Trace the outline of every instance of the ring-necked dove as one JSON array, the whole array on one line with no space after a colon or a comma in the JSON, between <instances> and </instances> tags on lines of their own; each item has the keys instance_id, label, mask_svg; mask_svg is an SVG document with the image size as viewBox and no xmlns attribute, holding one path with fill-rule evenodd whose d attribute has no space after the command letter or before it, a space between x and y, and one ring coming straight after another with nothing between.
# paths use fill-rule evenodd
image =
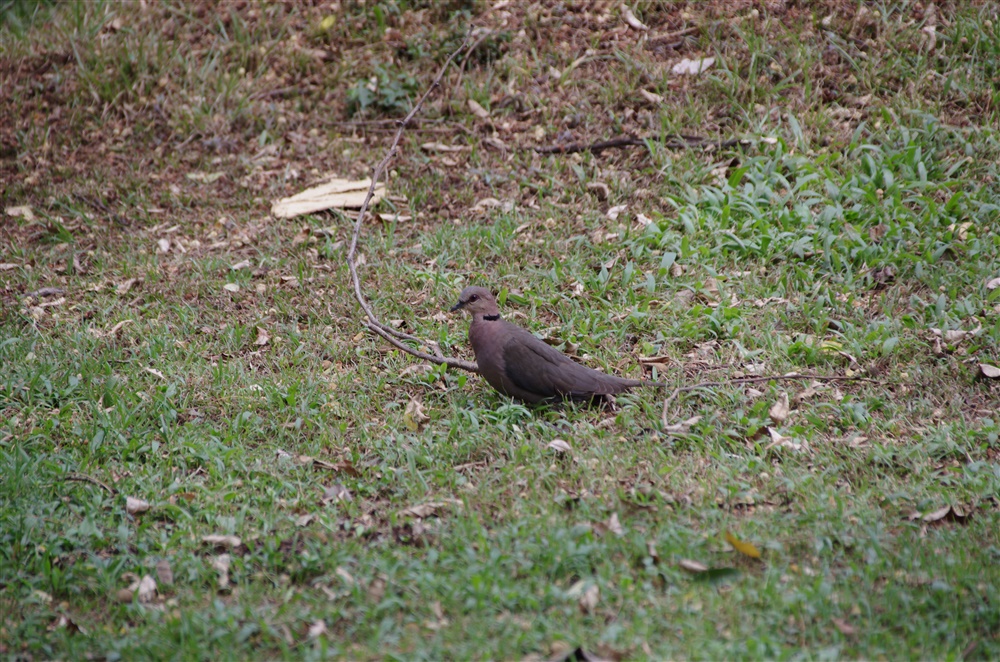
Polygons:
<instances>
[{"instance_id":1,"label":"ring-necked dove","mask_svg":"<svg viewBox=\"0 0 1000 662\"><path fill-rule=\"evenodd\" d=\"M462 291L458 302L450 311L466 310L472 318L469 330L469 337L481 375L499 392L529 403L560 399L590 400L604 396L618 394L640 385L662 385L657 383L619 377L603 373L579 364L522 328L501 319L496 300L490 291L484 287L469 286Z\"/></svg>"}]
</instances>

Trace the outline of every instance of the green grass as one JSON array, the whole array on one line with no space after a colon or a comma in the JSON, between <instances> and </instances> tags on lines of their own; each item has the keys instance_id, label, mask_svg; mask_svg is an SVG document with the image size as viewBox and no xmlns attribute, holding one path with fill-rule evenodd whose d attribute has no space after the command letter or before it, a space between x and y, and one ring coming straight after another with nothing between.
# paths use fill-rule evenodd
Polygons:
<instances>
[{"instance_id":1,"label":"green grass","mask_svg":"<svg viewBox=\"0 0 1000 662\"><path fill-rule=\"evenodd\" d=\"M928 14L920 5L885 3L735 13L723 3L629 5L655 36L695 27L674 50L625 27L614 8L606 15L571 4L489 11L486 3L344 3L344 9L257 5L220 9L192 3L12 5L0 28L0 167L4 207L30 206L35 218L6 215L0 225L0 653L13 658L546 658L579 648L609 658L727 658L993 659L1000 656L1000 383L979 376L979 364L1000 365L999 19L984 3ZM363 177L384 154L393 124L379 124L405 113L471 24L494 29L450 74L406 135L389 181L392 204L414 218L406 223L368 222L360 245L367 296L383 318L470 359L464 319L441 315L465 284L493 286L505 299L506 318L575 348L590 366L640 376L639 358L660 356L658 377L683 386L740 374L861 374L875 381L711 387L681 395L665 412L662 393L647 388L619 397L616 408L526 407L495 394L478 376L428 369L363 330L344 261L352 223L338 213L281 222L268 214L271 200L296 192L327 173ZM645 149L535 156L529 148L564 141L596 141L627 132L651 138ZM662 132L749 139L736 151L668 150L655 137ZM682 57L718 56L715 67L695 78L677 78L669 68ZM158 580L158 595L146 602L124 591L146 574ZM412 432L403 413L418 398L428 423ZM725 533L758 546L760 560L740 555ZM471 149L445 155L421 150L426 141ZM238 535L241 545L219 550L205 536ZM471 97L493 113L489 127L467 109ZM787 421L770 409L783 392L793 401ZM148 501L150 509L129 514L126 496ZM220 583L218 559L228 553L229 581ZM681 562L696 561L711 571L692 575ZM156 570L164 560L174 577L167 585ZM475 210L489 196L509 205ZM658 106L638 94L640 88L666 100ZM482 138L492 134L509 148L501 152ZM549 444L561 438L572 450L558 454Z\"/></svg>"}]
</instances>

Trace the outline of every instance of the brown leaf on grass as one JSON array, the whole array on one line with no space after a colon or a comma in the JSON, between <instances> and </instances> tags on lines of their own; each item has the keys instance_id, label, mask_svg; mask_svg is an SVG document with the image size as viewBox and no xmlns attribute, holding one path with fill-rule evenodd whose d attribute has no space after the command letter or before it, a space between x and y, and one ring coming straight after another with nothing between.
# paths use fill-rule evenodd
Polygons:
<instances>
[{"instance_id":1,"label":"brown leaf on grass","mask_svg":"<svg viewBox=\"0 0 1000 662\"><path fill-rule=\"evenodd\" d=\"M292 218L302 215L333 208L344 209L359 209L367 195L371 183L371 179L356 180L334 179L326 183L311 188L289 197L274 201L271 208L272 215L278 218ZM374 196L370 203L370 207L375 207L386 194L385 184L379 183L375 187Z\"/></svg>"},{"instance_id":2,"label":"brown leaf on grass","mask_svg":"<svg viewBox=\"0 0 1000 662\"><path fill-rule=\"evenodd\" d=\"M834 616L831 621L840 633L846 636L853 636L857 634L857 629L845 620Z\"/></svg>"},{"instance_id":3,"label":"brown leaf on grass","mask_svg":"<svg viewBox=\"0 0 1000 662\"><path fill-rule=\"evenodd\" d=\"M488 121L490 118L490 112L486 110L483 106L473 99L467 99L467 105L469 109L475 116L481 120Z\"/></svg>"},{"instance_id":4,"label":"brown leaf on grass","mask_svg":"<svg viewBox=\"0 0 1000 662\"><path fill-rule=\"evenodd\" d=\"M620 10L624 21L632 28L639 31L647 31L650 29L638 19L626 4L622 3L620 6Z\"/></svg>"},{"instance_id":5,"label":"brown leaf on grass","mask_svg":"<svg viewBox=\"0 0 1000 662\"><path fill-rule=\"evenodd\" d=\"M161 559L157 562L156 569L157 579L159 580L159 584L163 586L171 586L173 583L173 575L171 565L168 559Z\"/></svg>"},{"instance_id":6,"label":"brown leaf on grass","mask_svg":"<svg viewBox=\"0 0 1000 662\"><path fill-rule=\"evenodd\" d=\"M421 149L428 152L432 152L453 153L466 151L470 149L470 147L466 145L449 145L438 142L427 142L420 145Z\"/></svg>"},{"instance_id":7,"label":"brown leaf on grass","mask_svg":"<svg viewBox=\"0 0 1000 662\"><path fill-rule=\"evenodd\" d=\"M695 60L685 58L674 65L671 70L675 75L698 75L712 67L715 61L715 57L707 57Z\"/></svg>"},{"instance_id":8,"label":"brown leaf on grass","mask_svg":"<svg viewBox=\"0 0 1000 662\"><path fill-rule=\"evenodd\" d=\"M450 506L459 507L463 506L462 502L456 499L446 499L448 500L437 501L420 504L403 509L399 513L400 516L410 516L420 518L425 518L435 514L441 509Z\"/></svg>"},{"instance_id":9,"label":"brown leaf on grass","mask_svg":"<svg viewBox=\"0 0 1000 662\"><path fill-rule=\"evenodd\" d=\"M650 92L644 89L639 89L639 94L648 102L655 105L658 105L664 102L664 97L658 94Z\"/></svg>"},{"instance_id":10,"label":"brown leaf on grass","mask_svg":"<svg viewBox=\"0 0 1000 662\"><path fill-rule=\"evenodd\" d=\"M771 427L767 427L766 430L772 441L765 448L766 451L776 447L787 448L791 450L798 451L802 450L804 444L794 441L792 437L782 435L779 431Z\"/></svg>"},{"instance_id":11,"label":"brown leaf on grass","mask_svg":"<svg viewBox=\"0 0 1000 662\"><path fill-rule=\"evenodd\" d=\"M20 206L12 206L4 208L5 214L12 217L20 217L29 223L33 222L36 218L30 206L26 205L22 205Z\"/></svg>"},{"instance_id":12,"label":"brown leaf on grass","mask_svg":"<svg viewBox=\"0 0 1000 662\"><path fill-rule=\"evenodd\" d=\"M652 560L654 564L659 564L660 558L658 551L653 541L647 541L647 554Z\"/></svg>"},{"instance_id":13,"label":"brown leaf on grass","mask_svg":"<svg viewBox=\"0 0 1000 662\"><path fill-rule=\"evenodd\" d=\"M209 535L203 536L201 540L202 544L211 546L220 549L235 549L242 546L242 541L240 537L233 535L214 535Z\"/></svg>"},{"instance_id":14,"label":"brown leaf on grass","mask_svg":"<svg viewBox=\"0 0 1000 662\"><path fill-rule=\"evenodd\" d=\"M805 389L797 393L793 398L793 403L799 404L815 396L819 393L819 388L822 387L822 382L814 381Z\"/></svg>"},{"instance_id":15,"label":"brown leaf on grass","mask_svg":"<svg viewBox=\"0 0 1000 662\"><path fill-rule=\"evenodd\" d=\"M696 424L702 419L702 416L698 415L677 423L663 427L665 432L673 434L681 434L686 433Z\"/></svg>"},{"instance_id":16,"label":"brown leaf on grass","mask_svg":"<svg viewBox=\"0 0 1000 662\"><path fill-rule=\"evenodd\" d=\"M980 377L990 379L1000 379L1000 367L984 363L978 364Z\"/></svg>"},{"instance_id":17,"label":"brown leaf on grass","mask_svg":"<svg viewBox=\"0 0 1000 662\"><path fill-rule=\"evenodd\" d=\"M225 176L224 172L217 171L212 173L194 172L186 173L186 178L192 181L205 184L211 184Z\"/></svg>"},{"instance_id":18,"label":"brown leaf on grass","mask_svg":"<svg viewBox=\"0 0 1000 662\"><path fill-rule=\"evenodd\" d=\"M120 295L128 293L135 285L142 282L142 278L130 278L124 281L123 281L116 285L116 292Z\"/></svg>"},{"instance_id":19,"label":"brown leaf on grass","mask_svg":"<svg viewBox=\"0 0 1000 662\"><path fill-rule=\"evenodd\" d=\"M162 380L166 380L165 375L161 371L151 367L144 367L143 370L148 373Z\"/></svg>"},{"instance_id":20,"label":"brown leaf on grass","mask_svg":"<svg viewBox=\"0 0 1000 662\"><path fill-rule=\"evenodd\" d=\"M708 566L696 561L687 559L682 559L678 562L678 566L683 570L690 573L695 574L703 573L709 570Z\"/></svg>"},{"instance_id":21,"label":"brown leaf on grass","mask_svg":"<svg viewBox=\"0 0 1000 662\"><path fill-rule=\"evenodd\" d=\"M346 487L339 483L335 483L324 491L322 499L322 504L328 504L332 502L344 502L353 500L353 496L349 490Z\"/></svg>"},{"instance_id":22,"label":"brown leaf on grass","mask_svg":"<svg viewBox=\"0 0 1000 662\"><path fill-rule=\"evenodd\" d=\"M211 560L212 567L217 573L217 588L221 591L226 591L230 588L229 584L230 580L229 575L229 571L231 563L231 556L228 554L222 554Z\"/></svg>"},{"instance_id":23,"label":"brown leaf on grass","mask_svg":"<svg viewBox=\"0 0 1000 662\"><path fill-rule=\"evenodd\" d=\"M749 542L741 540L727 530L724 535L726 540L734 549L742 554L751 558L758 559L762 556L756 546Z\"/></svg>"},{"instance_id":24,"label":"brown leaf on grass","mask_svg":"<svg viewBox=\"0 0 1000 662\"><path fill-rule=\"evenodd\" d=\"M609 220L614 221L618 220L620 215L627 210L628 206L629 205L624 204L620 205L613 206L609 208L605 215ZM612 235L606 235L610 238ZM601 242L594 242L597 243L603 243ZM616 237L618 235L613 235Z\"/></svg>"},{"instance_id":25,"label":"brown leaf on grass","mask_svg":"<svg viewBox=\"0 0 1000 662\"><path fill-rule=\"evenodd\" d=\"M947 505L925 513L918 511L912 513L906 518L911 521L920 521L926 523L935 523L946 519L960 522L964 522L969 517L970 513L967 507L959 504Z\"/></svg>"},{"instance_id":26,"label":"brown leaf on grass","mask_svg":"<svg viewBox=\"0 0 1000 662\"><path fill-rule=\"evenodd\" d=\"M986 289L991 291L1000 288L1000 277L996 277L987 281L985 285Z\"/></svg>"},{"instance_id":27,"label":"brown leaf on grass","mask_svg":"<svg viewBox=\"0 0 1000 662\"><path fill-rule=\"evenodd\" d=\"M415 399L411 399L407 405L403 417L406 428L413 432L419 431L430 419L424 412L423 407L419 400Z\"/></svg>"},{"instance_id":28,"label":"brown leaf on grass","mask_svg":"<svg viewBox=\"0 0 1000 662\"><path fill-rule=\"evenodd\" d=\"M86 635L87 631L76 623L72 618L65 614L60 614L46 629L51 632L60 629L65 629L70 635L74 635L78 633ZM1 645L0 647L0 652L5 652Z\"/></svg>"},{"instance_id":29,"label":"brown leaf on grass","mask_svg":"<svg viewBox=\"0 0 1000 662\"><path fill-rule=\"evenodd\" d=\"M311 463L314 468L329 470L346 474L355 477L359 477L360 473L353 463L346 460L335 463L309 457L310 456L297 456L300 463L304 457L308 462L301 463Z\"/></svg>"},{"instance_id":30,"label":"brown leaf on grass","mask_svg":"<svg viewBox=\"0 0 1000 662\"><path fill-rule=\"evenodd\" d=\"M118 598L123 602L131 602L134 597L141 603L149 603L156 599L157 591L157 586L155 581L150 575L145 575L140 578L134 575L130 575L133 579L129 587L118 592Z\"/></svg>"},{"instance_id":31,"label":"brown leaf on grass","mask_svg":"<svg viewBox=\"0 0 1000 662\"><path fill-rule=\"evenodd\" d=\"M367 592L369 598L373 603L377 604L381 602L386 592L387 584L387 577L384 575L378 575L372 579L368 587Z\"/></svg>"},{"instance_id":32,"label":"brown leaf on grass","mask_svg":"<svg viewBox=\"0 0 1000 662\"><path fill-rule=\"evenodd\" d=\"M352 575L346 570L342 567L338 566L335 570L335 574L343 580L347 585L352 586L356 585L356 581Z\"/></svg>"},{"instance_id":33,"label":"brown leaf on grass","mask_svg":"<svg viewBox=\"0 0 1000 662\"><path fill-rule=\"evenodd\" d=\"M624 529L619 520L618 514L613 512L606 523L607 528L610 532L619 537L624 536Z\"/></svg>"},{"instance_id":34,"label":"brown leaf on grass","mask_svg":"<svg viewBox=\"0 0 1000 662\"><path fill-rule=\"evenodd\" d=\"M327 634L327 627L324 620L320 619L315 621L309 626L307 635L309 639L313 640Z\"/></svg>"},{"instance_id":35,"label":"brown leaf on grass","mask_svg":"<svg viewBox=\"0 0 1000 662\"><path fill-rule=\"evenodd\" d=\"M790 411L788 394L783 392L775 403L771 407L768 412L770 417L776 424L780 424L787 420Z\"/></svg>"},{"instance_id":36,"label":"brown leaf on grass","mask_svg":"<svg viewBox=\"0 0 1000 662\"><path fill-rule=\"evenodd\" d=\"M596 584L592 584L585 589L580 597L578 603L582 613L589 614L593 613L599 602L600 593L599 588Z\"/></svg>"},{"instance_id":37,"label":"brown leaf on grass","mask_svg":"<svg viewBox=\"0 0 1000 662\"><path fill-rule=\"evenodd\" d=\"M586 184L586 189L589 191L594 192L598 199L605 201L609 199L610 195L610 188L603 182L596 181L594 182L590 182Z\"/></svg>"},{"instance_id":38,"label":"brown leaf on grass","mask_svg":"<svg viewBox=\"0 0 1000 662\"><path fill-rule=\"evenodd\" d=\"M257 331L257 335L254 344L257 346L263 346L267 344L270 340L270 336L267 331L263 327L256 327Z\"/></svg>"},{"instance_id":39,"label":"brown leaf on grass","mask_svg":"<svg viewBox=\"0 0 1000 662\"><path fill-rule=\"evenodd\" d=\"M549 448L561 454L562 453L571 451L571 447L569 443L562 439L555 439L547 444L547 448Z\"/></svg>"},{"instance_id":40,"label":"brown leaf on grass","mask_svg":"<svg viewBox=\"0 0 1000 662\"><path fill-rule=\"evenodd\" d=\"M151 507L149 503L140 499L132 497L126 497L126 512L131 515L135 515L147 512Z\"/></svg>"}]
</instances>

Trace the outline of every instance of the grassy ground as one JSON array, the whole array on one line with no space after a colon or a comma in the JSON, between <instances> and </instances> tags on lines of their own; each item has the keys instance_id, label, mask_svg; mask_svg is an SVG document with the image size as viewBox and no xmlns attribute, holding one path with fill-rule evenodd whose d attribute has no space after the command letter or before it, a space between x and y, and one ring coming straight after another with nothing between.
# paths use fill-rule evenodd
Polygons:
<instances>
[{"instance_id":1,"label":"grassy ground","mask_svg":"<svg viewBox=\"0 0 1000 662\"><path fill-rule=\"evenodd\" d=\"M1000 22L991 3L634 2L630 9L650 30L629 27L618 4L380 2L304 8L295 3L5 3L0 39L0 167L4 213L0 233L0 653L13 658L545 658L582 652L607 658L884 658L995 659L1000 656L1000 383L979 366L1000 366L1000 142ZM447 76L405 138L388 180L389 204L412 220L366 224L361 243L365 289L382 317L467 359L466 320L440 314L469 282L503 291L505 315L609 371L639 377L640 359L654 357L658 375L679 384L790 371L865 376L875 381L714 387L683 395L661 416L663 394L647 388L618 399L617 408L528 408L499 396L475 376L425 367L363 331L344 262L351 221L333 213L282 222L269 216L270 202L329 175L364 176L385 151L393 125L472 26L491 31ZM542 157L532 147L602 140L626 133L652 138L645 147ZM671 150L655 137L669 132L750 141L732 150ZM710 56L716 64L696 77L671 73L674 63ZM417 399L430 420L414 431L404 410ZM420 149L431 142L464 147L455 153ZM746 541L761 550L760 560L737 551ZM469 109L471 99L491 112L484 120Z\"/></svg>"}]
</instances>

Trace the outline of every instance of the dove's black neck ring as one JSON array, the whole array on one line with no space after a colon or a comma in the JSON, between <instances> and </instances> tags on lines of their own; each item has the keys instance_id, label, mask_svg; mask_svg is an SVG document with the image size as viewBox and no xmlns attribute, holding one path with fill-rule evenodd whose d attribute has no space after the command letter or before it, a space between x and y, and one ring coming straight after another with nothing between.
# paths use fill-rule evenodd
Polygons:
<instances>
[{"instance_id":1,"label":"dove's black neck ring","mask_svg":"<svg viewBox=\"0 0 1000 662\"><path fill-rule=\"evenodd\" d=\"M481 318L485 321L497 321L501 318L499 313L496 314L490 315L485 315Z\"/></svg>"}]
</instances>

